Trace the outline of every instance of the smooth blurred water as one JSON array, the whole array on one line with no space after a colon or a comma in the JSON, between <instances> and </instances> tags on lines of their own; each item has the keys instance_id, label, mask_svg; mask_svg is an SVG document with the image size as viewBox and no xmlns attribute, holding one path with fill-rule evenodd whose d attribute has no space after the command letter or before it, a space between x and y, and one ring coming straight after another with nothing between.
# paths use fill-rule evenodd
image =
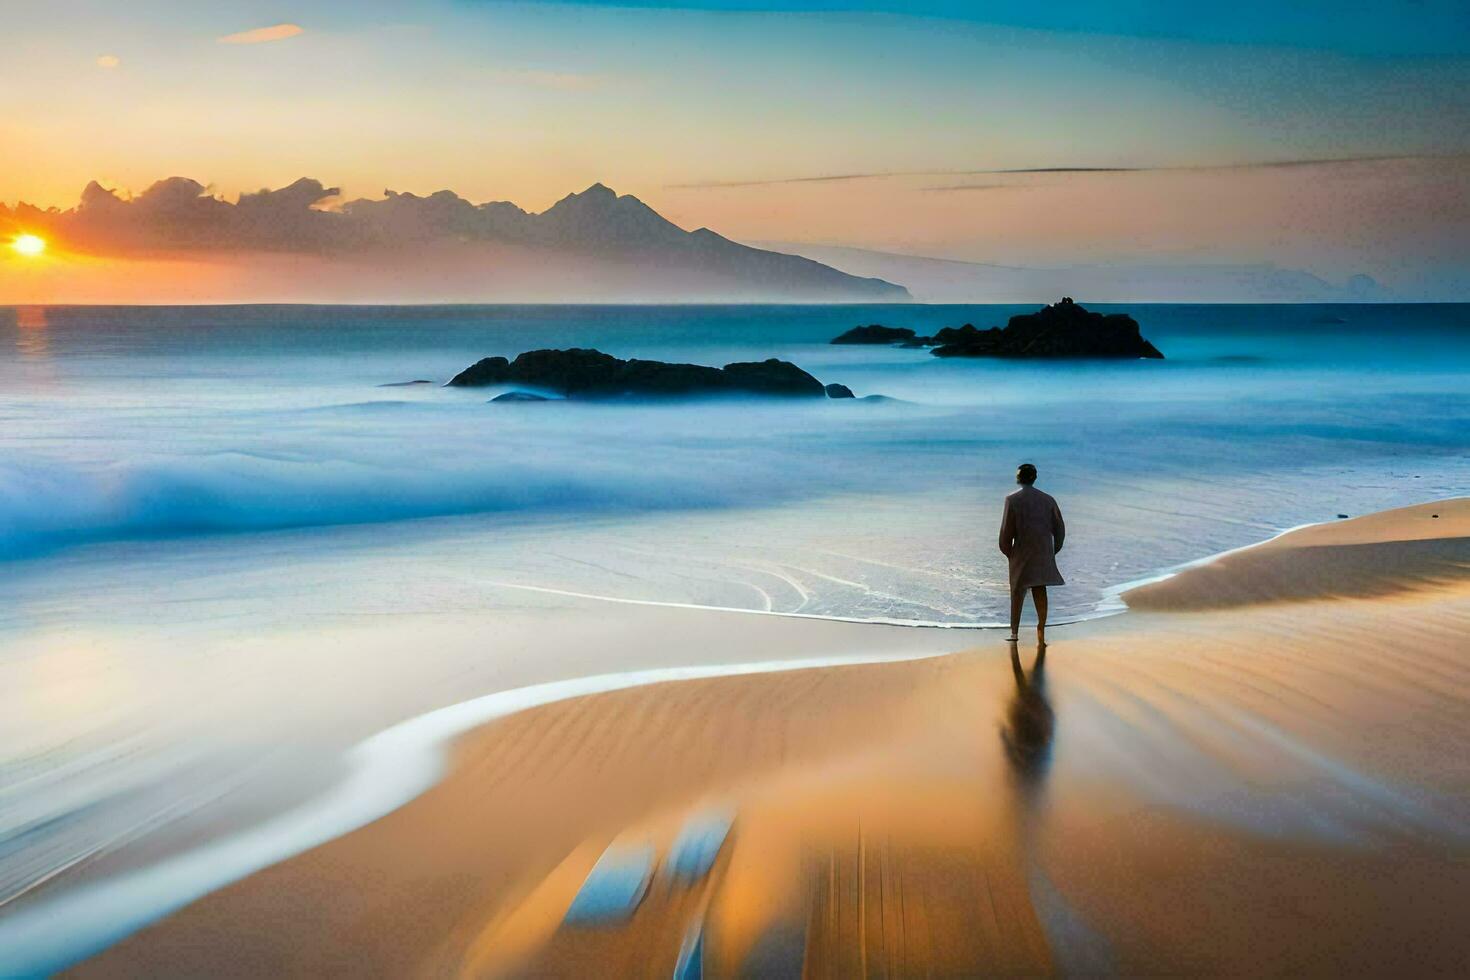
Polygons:
<instances>
[{"instance_id":1,"label":"smooth blurred water","mask_svg":"<svg viewBox=\"0 0 1470 980\"><path fill-rule=\"evenodd\" d=\"M456 672L516 656L506 645L448 651L451 641L343 647L343 630L453 637L468 617L541 617L555 629L558 592L810 615L946 623L994 623L1004 617L1006 576L995 542L1000 500L1019 461L1033 461L1069 519L1064 588L1053 592L1055 618L1095 615L1116 584L1266 537L1287 526L1470 492L1470 306L1141 306L1129 308L1167 361L1055 363L941 360L922 350L828 345L830 337L863 322L931 330L967 322L989 327L1023 307L888 307L0 308L0 901L84 857L146 834L173 812L199 807L342 718L394 718L456 699ZM479 357L568 345L707 365L777 356L884 401L706 401L660 404L486 404L493 391L438 387ZM598 660L594 674L633 666ZM434 385L379 387L419 378Z\"/></svg>"},{"instance_id":2,"label":"smooth blurred water","mask_svg":"<svg viewBox=\"0 0 1470 980\"><path fill-rule=\"evenodd\" d=\"M1470 306L1153 306L1133 310L1168 361L1058 363L940 360L919 349L831 346L824 341L859 321L931 330L958 322L997 323L1021 307L855 307L35 308L0 312L0 453L0 558L15 560L98 542L147 539L157 556L174 553L185 535L382 523L373 540L398 537L411 551L420 532L405 519L464 515L450 532L466 554L492 556L502 573L531 584L633 597L849 616L973 622L994 619L1002 607L991 524L1017 461L1033 460L1074 521L1064 565L1073 587L1056 597L1063 615L1094 609L1107 586L1293 525L1462 490L1470 403ZM594 346L614 354L710 363L778 356L891 403L704 402L661 405L486 405L490 392L437 386L476 358L538 347ZM570 542L594 549L611 573L546 555ZM521 537L543 523L547 548L529 547ZM379 387L421 378L435 385Z\"/></svg>"}]
</instances>

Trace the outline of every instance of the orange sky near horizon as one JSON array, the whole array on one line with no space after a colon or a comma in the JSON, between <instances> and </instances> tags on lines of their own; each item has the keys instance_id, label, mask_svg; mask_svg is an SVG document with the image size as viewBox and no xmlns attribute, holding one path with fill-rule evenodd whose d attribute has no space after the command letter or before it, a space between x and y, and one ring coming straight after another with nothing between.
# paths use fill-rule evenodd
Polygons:
<instances>
[{"instance_id":1,"label":"orange sky near horizon","mask_svg":"<svg viewBox=\"0 0 1470 980\"><path fill-rule=\"evenodd\" d=\"M1332 165L1080 174L928 175L725 187L655 188L646 201L683 228L709 226L736 240L764 243L834 244L1003 265L1086 265L1105 253L1111 262L1159 263L1184 262L1309 264L1338 281L1365 271L1389 286L1412 287L1420 282L1423 264L1470 246L1470 158L1368 161ZM310 299L312 283L324 281L318 262L216 253L128 260L69 255L62 241L41 257L0 254L0 302L195 302ZM347 280L338 275L332 297L351 296Z\"/></svg>"}]
</instances>

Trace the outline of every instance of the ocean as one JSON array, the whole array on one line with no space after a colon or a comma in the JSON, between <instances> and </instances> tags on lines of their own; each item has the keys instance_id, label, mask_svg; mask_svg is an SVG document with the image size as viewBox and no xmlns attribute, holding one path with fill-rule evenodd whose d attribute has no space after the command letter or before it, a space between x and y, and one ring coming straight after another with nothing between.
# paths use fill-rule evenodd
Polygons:
<instances>
[{"instance_id":1,"label":"ocean","mask_svg":"<svg viewBox=\"0 0 1470 980\"><path fill-rule=\"evenodd\" d=\"M636 669L576 634L562 663L526 665L516 629L557 629L559 596L941 626L996 625L1006 616L1005 565L995 546L1000 504L1019 462L1032 461L1069 522L1051 614L1058 623L1116 612L1119 586L1308 523L1470 492L1470 305L1096 307L1132 313L1167 360L1100 363L939 360L924 350L828 345L839 332L870 322L930 331L969 322L985 328L1031 306L880 306L0 308L0 904L65 886L68 870L141 848L213 807L212 826L249 824L285 798L310 796L350 742L392 720L488 692L517 670L548 678ZM634 357L712 364L780 357L875 400L487 404L496 391L440 386L480 357L574 345Z\"/></svg>"}]
</instances>

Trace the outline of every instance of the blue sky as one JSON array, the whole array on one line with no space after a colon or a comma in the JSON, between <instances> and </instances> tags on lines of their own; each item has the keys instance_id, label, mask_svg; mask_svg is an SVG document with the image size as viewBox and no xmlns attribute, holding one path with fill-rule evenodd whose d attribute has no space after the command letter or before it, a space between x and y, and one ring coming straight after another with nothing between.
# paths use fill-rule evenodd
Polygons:
<instances>
[{"instance_id":1,"label":"blue sky","mask_svg":"<svg viewBox=\"0 0 1470 980\"><path fill-rule=\"evenodd\" d=\"M1117 0L1113 2L1073 0L817 0L559 0L569 5L729 12L888 13L1068 32L1182 39L1218 43L1303 47L1366 55L1463 54L1470 52L1470 5L1460 0L1401 0L1397 2L1365 2L1361 0L1294 0L1199 3L1153 0ZM469 3L500 2L496 0L465 0Z\"/></svg>"}]
</instances>

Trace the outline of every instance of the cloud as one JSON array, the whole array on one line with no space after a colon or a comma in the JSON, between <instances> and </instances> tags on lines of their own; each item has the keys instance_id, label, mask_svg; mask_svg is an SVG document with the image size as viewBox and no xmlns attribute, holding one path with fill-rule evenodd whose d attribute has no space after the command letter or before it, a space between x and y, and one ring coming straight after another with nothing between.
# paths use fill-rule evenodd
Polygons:
<instances>
[{"instance_id":1,"label":"cloud","mask_svg":"<svg viewBox=\"0 0 1470 980\"><path fill-rule=\"evenodd\" d=\"M233 204L214 196L203 184L185 177L171 177L156 182L136 196L128 196L93 181L84 189L78 206L67 211L44 211L21 203L15 213L25 215L30 225L42 228L73 249L100 254L117 254L235 250L310 251L332 246L334 230L314 206L337 195L339 190L305 178L283 188L244 194Z\"/></svg>"},{"instance_id":2,"label":"cloud","mask_svg":"<svg viewBox=\"0 0 1470 980\"><path fill-rule=\"evenodd\" d=\"M879 171L834 175L823 175L728 181L708 181L666 185L671 189L706 189L752 187L800 183L890 179L901 177L947 176L951 177L1044 174L1058 175L1223 170L1238 170L1291 167L1328 166L1375 162L1422 159L1413 155L1380 155L1333 158L1312 158L1197 165L1085 166L1047 166L964 170L944 169L897 171ZM951 187L927 188L932 190L947 189L962 190L994 185L955 185Z\"/></svg>"},{"instance_id":3,"label":"cloud","mask_svg":"<svg viewBox=\"0 0 1470 980\"><path fill-rule=\"evenodd\" d=\"M475 204L446 189L424 197L387 190L382 200L358 199L327 208L341 190L307 177L283 187L244 193L234 202L221 199L196 180L178 176L159 180L133 197L91 181L76 207L66 210L42 209L22 203L13 210L16 219L45 232L72 250L102 255L153 255L212 252L342 253L367 249L401 251L436 242L450 247L470 242L533 243L545 237L552 229L536 225L535 217L506 201Z\"/></svg>"},{"instance_id":4,"label":"cloud","mask_svg":"<svg viewBox=\"0 0 1470 980\"><path fill-rule=\"evenodd\" d=\"M975 171L974 173L1009 174L1055 174L1078 173L1116 173L1137 172L1146 170L1175 169L1181 168L1149 167L1113 167L1091 166L1054 166L1050 167L1015 168L984 171Z\"/></svg>"},{"instance_id":5,"label":"cloud","mask_svg":"<svg viewBox=\"0 0 1470 980\"><path fill-rule=\"evenodd\" d=\"M105 69L114 69L120 66L121 62L120 58L111 54L105 54L96 58L95 64L99 67Z\"/></svg>"},{"instance_id":6,"label":"cloud","mask_svg":"<svg viewBox=\"0 0 1470 980\"><path fill-rule=\"evenodd\" d=\"M294 37L303 33L303 28L295 24L286 23L249 30L219 37L217 41L222 44L254 44L278 41Z\"/></svg>"},{"instance_id":7,"label":"cloud","mask_svg":"<svg viewBox=\"0 0 1470 980\"><path fill-rule=\"evenodd\" d=\"M929 170L925 171L890 171L761 179L746 180L697 182L666 185L671 189L733 188L801 183L837 182L910 176L929 176L946 174L969 173L969 171L956 171Z\"/></svg>"},{"instance_id":8,"label":"cloud","mask_svg":"<svg viewBox=\"0 0 1470 980\"><path fill-rule=\"evenodd\" d=\"M1145 168L1077 167L1044 167L1038 168L965 170L947 169L878 171L846 174L803 176L747 180L698 182L668 185L672 189L734 188L806 183L838 182L868 180L878 180L905 177L925 177L944 176L953 177L1037 173L1078 173L1121 172Z\"/></svg>"},{"instance_id":9,"label":"cloud","mask_svg":"<svg viewBox=\"0 0 1470 980\"><path fill-rule=\"evenodd\" d=\"M937 185L921 188L927 192L981 191L994 190L1015 190L1024 188L1017 185L1009 184L993 184L965 183L963 184Z\"/></svg>"}]
</instances>

